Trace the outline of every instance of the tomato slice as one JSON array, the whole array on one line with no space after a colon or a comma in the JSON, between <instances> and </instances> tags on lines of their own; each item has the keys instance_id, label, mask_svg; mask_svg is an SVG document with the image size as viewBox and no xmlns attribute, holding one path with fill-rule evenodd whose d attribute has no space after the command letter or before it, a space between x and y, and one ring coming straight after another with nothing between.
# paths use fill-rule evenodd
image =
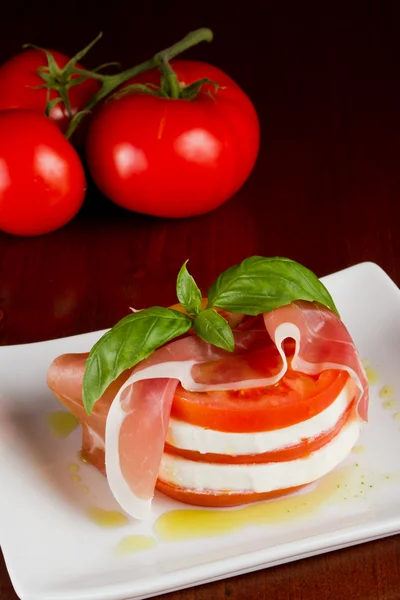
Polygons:
<instances>
[{"instance_id":1,"label":"tomato slice","mask_svg":"<svg viewBox=\"0 0 400 600\"><path fill-rule=\"evenodd\" d=\"M217 493L205 490L197 490L179 487L158 479L156 485L156 489L168 496L183 503L199 506L210 507L232 507L259 501L272 499L284 496L302 489L305 485L277 490L270 492L259 493L251 492L223 492Z\"/></svg>"},{"instance_id":2,"label":"tomato slice","mask_svg":"<svg viewBox=\"0 0 400 600\"><path fill-rule=\"evenodd\" d=\"M307 457L313 452L321 448L332 440L340 431L354 409L354 402L352 402L344 412L333 428L314 438L304 438L301 443L287 447L283 449L264 453L231 456L225 454L201 453L194 451L178 448L166 443L164 448L164 452L184 458L192 461L212 463L235 464L251 464L289 461Z\"/></svg>"},{"instance_id":3,"label":"tomato slice","mask_svg":"<svg viewBox=\"0 0 400 600\"><path fill-rule=\"evenodd\" d=\"M251 389L232 391L190 392L179 385L174 398L171 414L174 418L209 429L228 432L247 432L268 431L290 426L311 418L325 409L336 399L350 378L346 371L330 370L324 371L316 376L309 376L289 369L284 376L276 385Z\"/></svg>"}]
</instances>

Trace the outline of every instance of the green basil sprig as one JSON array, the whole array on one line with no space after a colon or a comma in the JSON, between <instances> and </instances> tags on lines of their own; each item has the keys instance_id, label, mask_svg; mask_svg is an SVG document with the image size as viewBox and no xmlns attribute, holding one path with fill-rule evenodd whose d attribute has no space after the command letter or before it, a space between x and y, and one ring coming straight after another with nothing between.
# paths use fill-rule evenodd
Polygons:
<instances>
[{"instance_id":1,"label":"green basil sprig","mask_svg":"<svg viewBox=\"0 0 400 600\"><path fill-rule=\"evenodd\" d=\"M129 315L121 320L94 345L87 360L83 381L83 404L90 415L94 405L112 382L125 370L133 367L169 341L186 333L192 328L197 335L207 342L231 352L234 350L234 336L226 319L216 311L214 307L241 314L254 315L268 312L297 300L315 301L338 313L332 298L327 289L311 271L293 260L278 257L270 258L253 256L230 268L221 274L209 290L207 307L203 310L202 295L195 281L186 268L187 260L179 271L177 282L177 297L188 314L167 308L157 307L147 308Z\"/></svg>"},{"instance_id":2,"label":"green basil sprig","mask_svg":"<svg viewBox=\"0 0 400 600\"><path fill-rule=\"evenodd\" d=\"M202 295L200 290L195 282L194 278L189 274L186 267L187 261L186 261L181 268L178 275L176 287L177 297L180 303L191 316L195 317L202 311Z\"/></svg>"},{"instance_id":3,"label":"green basil sprig","mask_svg":"<svg viewBox=\"0 0 400 600\"><path fill-rule=\"evenodd\" d=\"M234 350L234 337L231 329L226 319L221 316L213 308L204 310L197 315L194 320L194 330L196 334L204 340L216 346L231 352Z\"/></svg>"},{"instance_id":4,"label":"green basil sprig","mask_svg":"<svg viewBox=\"0 0 400 600\"><path fill-rule=\"evenodd\" d=\"M192 321L189 316L174 310L162 307L152 307L130 314L122 319L93 346L87 360L83 381L83 403L87 412L91 414L94 405L110 384L125 370L132 367L153 353L156 349L175 338L187 332L192 326Z\"/></svg>"},{"instance_id":5,"label":"green basil sprig","mask_svg":"<svg viewBox=\"0 0 400 600\"><path fill-rule=\"evenodd\" d=\"M220 275L209 291L208 300L208 307L213 306L241 314L252 315L268 312L297 300L316 301L330 308L333 312L338 313L332 298L327 289L312 271L292 260L278 257L268 258L257 256L253 256L230 268Z\"/></svg>"}]
</instances>

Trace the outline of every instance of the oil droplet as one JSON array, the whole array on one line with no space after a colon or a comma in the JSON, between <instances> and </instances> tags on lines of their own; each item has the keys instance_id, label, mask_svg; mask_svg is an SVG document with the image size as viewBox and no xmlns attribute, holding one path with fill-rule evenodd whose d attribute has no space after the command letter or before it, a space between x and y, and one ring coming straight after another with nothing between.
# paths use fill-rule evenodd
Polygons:
<instances>
[{"instance_id":1,"label":"oil droplet","mask_svg":"<svg viewBox=\"0 0 400 600\"><path fill-rule=\"evenodd\" d=\"M397 401L395 400L388 400L384 402L383 401L382 407L386 409L392 409L396 407L397 405Z\"/></svg>"},{"instance_id":2,"label":"oil droplet","mask_svg":"<svg viewBox=\"0 0 400 600\"><path fill-rule=\"evenodd\" d=\"M386 385L382 387L379 393L379 397L382 399L388 399L393 398L394 394L394 389L393 387L389 385Z\"/></svg>"},{"instance_id":3,"label":"oil droplet","mask_svg":"<svg viewBox=\"0 0 400 600\"><path fill-rule=\"evenodd\" d=\"M393 416L393 419L397 421L400 421L400 412L396 412Z\"/></svg>"},{"instance_id":4,"label":"oil droplet","mask_svg":"<svg viewBox=\"0 0 400 600\"><path fill-rule=\"evenodd\" d=\"M360 454L364 452L365 451L365 447L360 445L353 447L352 452L356 454Z\"/></svg>"},{"instance_id":5,"label":"oil droplet","mask_svg":"<svg viewBox=\"0 0 400 600\"><path fill-rule=\"evenodd\" d=\"M164 541L176 541L188 539L218 536L236 532L248 526L261 525L274 525L291 521L311 514L332 500L342 500L344 496L349 497L356 497L352 490L344 489L346 481L351 471L351 479L357 490L361 480L359 474L354 472L354 467L345 467L328 475L308 491L279 499L259 503L236 509L193 509L175 510L162 514L156 521L154 525L154 531L159 538Z\"/></svg>"},{"instance_id":6,"label":"oil droplet","mask_svg":"<svg viewBox=\"0 0 400 600\"><path fill-rule=\"evenodd\" d=\"M379 376L378 372L371 367L370 366L366 366L365 370L368 381L370 385L373 385L379 381Z\"/></svg>"},{"instance_id":7,"label":"oil droplet","mask_svg":"<svg viewBox=\"0 0 400 600\"><path fill-rule=\"evenodd\" d=\"M56 411L47 415L47 421L51 431L55 438L65 438L78 426L79 422L77 418L71 413L62 411Z\"/></svg>"},{"instance_id":8,"label":"oil droplet","mask_svg":"<svg viewBox=\"0 0 400 600\"><path fill-rule=\"evenodd\" d=\"M82 478L79 474L80 467L77 463L72 463L68 466L68 470L69 474L71 480L74 484L81 492L85 494L89 492L89 490L88 486L80 484L82 480Z\"/></svg>"},{"instance_id":9,"label":"oil droplet","mask_svg":"<svg viewBox=\"0 0 400 600\"><path fill-rule=\"evenodd\" d=\"M69 476L71 480L75 485L79 483L80 482L82 478L79 474L79 465L73 463L71 464L70 464L68 468Z\"/></svg>"},{"instance_id":10,"label":"oil droplet","mask_svg":"<svg viewBox=\"0 0 400 600\"><path fill-rule=\"evenodd\" d=\"M141 535L131 535L123 538L118 544L115 549L116 554L120 556L129 555L134 553L151 549L157 546L157 541L154 537Z\"/></svg>"},{"instance_id":11,"label":"oil droplet","mask_svg":"<svg viewBox=\"0 0 400 600\"><path fill-rule=\"evenodd\" d=\"M128 524L128 518L123 514L117 511L109 510L105 510L95 506L89 508L88 513L89 518L98 525L102 527L108 528L119 527Z\"/></svg>"}]
</instances>

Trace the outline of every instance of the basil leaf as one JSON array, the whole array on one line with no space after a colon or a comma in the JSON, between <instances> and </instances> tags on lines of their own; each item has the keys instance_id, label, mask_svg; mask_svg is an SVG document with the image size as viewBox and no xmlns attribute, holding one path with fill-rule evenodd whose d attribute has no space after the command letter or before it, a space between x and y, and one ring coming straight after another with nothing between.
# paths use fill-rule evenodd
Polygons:
<instances>
[{"instance_id":1,"label":"basil leaf","mask_svg":"<svg viewBox=\"0 0 400 600\"><path fill-rule=\"evenodd\" d=\"M177 290L177 296L181 304L191 316L195 316L201 312L202 308L202 295L195 281L186 268L187 260L180 270L177 279L176 292Z\"/></svg>"},{"instance_id":2,"label":"basil leaf","mask_svg":"<svg viewBox=\"0 0 400 600\"><path fill-rule=\"evenodd\" d=\"M234 350L235 343L232 331L227 321L213 309L206 309L196 316L194 323L194 331L198 336L207 342L231 352Z\"/></svg>"},{"instance_id":3,"label":"basil leaf","mask_svg":"<svg viewBox=\"0 0 400 600\"><path fill-rule=\"evenodd\" d=\"M268 258L257 256L253 256L230 268L220 275L211 288L208 295L208 307L215 306L230 311L250 315L256 315L264 312L268 312L297 300L316 301L326 306L338 315L338 312L331 296L326 288L313 272L295 261L280 257Z\"/></svg>"},{"instance_id":4,"label":"basil leaf","mask_svg":"<svg viewBox=\"0 0 400 600\"><path fill-rule=\"evenodd\" d=\"M187 315L171 309L160 307L151 307L128 315L121 320L94 345L87 359L83 382L83 403L87 413L91 414L94 405L110 384L125 370L134 366L158 348L169 341L187 332L192 326L192 320Z\"/></svg>"}]
</instances>

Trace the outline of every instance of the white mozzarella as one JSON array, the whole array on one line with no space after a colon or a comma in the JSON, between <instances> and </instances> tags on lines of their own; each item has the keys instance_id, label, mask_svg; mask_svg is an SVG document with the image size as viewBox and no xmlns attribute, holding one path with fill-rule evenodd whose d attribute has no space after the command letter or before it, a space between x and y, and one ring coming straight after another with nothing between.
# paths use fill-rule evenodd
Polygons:
<instances>
[{"instance_id":1,"label":"white mozzarella","mask_svg":"<svg viewBox=\"0 0 400 600\"><path fill-rule=\"evenodd\" d=\"M293 487L310 483L325 475L332 470L347 457L359 437L360 429L360 424L358 420L353 419L346 423L340 432L331 442L304 458L284 462L240 465L236 464L222 464L191 461L180 457L164 453L159 474L161 480L173 485L199 491L250 491L258 493L268 492Z\"/></svg>"},{"instance_id":2,"label":"white mozzarella","mask_svg":"<svg viewBox=\"0 0 400 600\"><path fill-rule=\"evenodd\" d=\"M171 418L168 425L167 442L173 447L203 453L223 454L232 456L263 453L274 451L298 444L305 438L315 438L332 429L346 410L354 397L354 384L350 378L333 403L327 408L313 417L292 426L266 432L246 433L230 433L208 429Z\"/></svg>"}]
</instances>

